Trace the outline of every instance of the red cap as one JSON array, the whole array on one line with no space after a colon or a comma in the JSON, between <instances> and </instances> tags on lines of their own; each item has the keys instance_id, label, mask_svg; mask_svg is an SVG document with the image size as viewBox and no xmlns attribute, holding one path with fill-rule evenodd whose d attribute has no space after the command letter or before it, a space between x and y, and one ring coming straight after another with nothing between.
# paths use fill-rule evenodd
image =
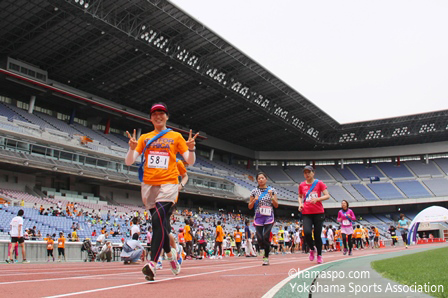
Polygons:
<instances>
[{"instance_id":1,"label":"red cap","mask_svg":"<svg viewBox=\"0 0 448 298\"><path fill-rule=\"evenodd\" d=\"M156 103L154 104L153 104L150 110L150 114L151 114L156 111L162 111L166 113L167 114L168 114L168 110L166 105L163 103Z\"/></svg>"}]
</instances>

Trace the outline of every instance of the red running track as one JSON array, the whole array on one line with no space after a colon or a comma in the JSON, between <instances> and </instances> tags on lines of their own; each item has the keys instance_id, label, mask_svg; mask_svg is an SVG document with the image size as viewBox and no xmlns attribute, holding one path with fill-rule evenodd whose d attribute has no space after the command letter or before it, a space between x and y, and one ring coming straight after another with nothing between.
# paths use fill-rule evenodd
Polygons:
<instances>
[{"instance_id":1,"label":"red running track","mask_svg":"<svg viewBox=\"0 0 448 298\"><path fill-rule=\"evenodd\" d=\"M180 275L174 277L168 267L168 263L164 263L164 269L157 271L156 282L147 282L141 272L142 265L124 265L120 263L58 263L30 264L6 264L0 265L0 292L2 297L14 296L19 297L67 297L72 296L97 297L128 297L136 295L151 295L151 297L174 297L179 294L182 298L193 297L221 297L225 298L234 297L261 297L279 282L288 277L288 271L292 268L304 269L317 264L308 260L308 255L298 253L289 255L271 255L270 260L270 266L261 266L262 258L229 257L219 260L209 260L211 259L184 261ZM403 249L403 247L392 248L372 249L354 251L353 257L372 254L382 254ZM332 261L346 258L339 252L324 253L324 261ZM409 250L415 249L417 245L409 248ZM417 246L433 246L429 244Z\"/></svg>"}]
</instances>

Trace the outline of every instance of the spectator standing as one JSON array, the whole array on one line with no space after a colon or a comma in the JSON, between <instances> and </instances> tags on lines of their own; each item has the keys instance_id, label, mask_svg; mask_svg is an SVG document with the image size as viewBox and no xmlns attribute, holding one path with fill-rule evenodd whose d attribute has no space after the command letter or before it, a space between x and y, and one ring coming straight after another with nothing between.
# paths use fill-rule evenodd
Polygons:
<instances>
[{"instance_id":1,"label":"spectator standing","mask_svg":"<svg viewBox=\"0 0 448 298\"><path fill-rule=\"evenodd\" d=\"M10 257L12 257L15 245L15 243L18 243L20 247L21 245L23 259L22 263L29 263L26 258L26 253L24 240L23 227L23 218L24 212L21 208L18 212L17 216L12 219L10 223L10 232L11 240ZM9 263L13 263L13 259L9 259Z\"/></svg>"}]
</instances>

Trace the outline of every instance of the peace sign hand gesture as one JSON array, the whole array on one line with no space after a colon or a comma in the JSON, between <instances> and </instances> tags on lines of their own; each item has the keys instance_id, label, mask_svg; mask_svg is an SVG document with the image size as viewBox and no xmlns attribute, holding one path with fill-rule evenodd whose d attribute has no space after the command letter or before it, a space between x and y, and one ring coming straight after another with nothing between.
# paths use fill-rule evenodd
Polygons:
<instances>
[{"instance_id":1,"label":"peace sign hand gesture","mask_svg":"<svg viewBox=\"0 0 448 298\"><path fill-rule=\"evenodd\" d=\"M128 143L131 150L135 150L137 146L138 143L136 139L136 130L134 129L132 137L131 135L127 130L126 133L129 139L130 139Z\"/></svg>"},{"instance_id":2,"label":"peace sign hand gesture","mask_svg":"<svg viewBox=\"0 0 448 298\"><path fill-rule=\"evenodd\" d=\"M198 135L199 135L199 132L197 133L192 137L192 130L190 130L189 135L189 137L187 141L186 142L187 147L188 145L189 150L194 150L195 146L195 140Z\"/></svg>"}]
</instances>

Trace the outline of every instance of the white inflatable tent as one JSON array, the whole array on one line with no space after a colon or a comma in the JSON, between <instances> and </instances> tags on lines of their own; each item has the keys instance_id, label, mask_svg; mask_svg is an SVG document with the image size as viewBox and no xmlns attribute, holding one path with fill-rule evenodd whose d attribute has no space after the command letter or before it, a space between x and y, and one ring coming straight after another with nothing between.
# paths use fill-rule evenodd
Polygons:
<instances>
[{"instance_id":1,"label":"white inflatable tent","mask_svg":"<svg viewBox=\"0 0 448 298\"><path fill-rule=\"evenodd\" d=\"M432 206L423 210L419 213L417 215L413 220L410 225L408 229L408 243L416 243L416 237L419 225L423 222L431 223L432 222L448 222L448 209L438 206Z\"/></svg>"}]
</instances>

